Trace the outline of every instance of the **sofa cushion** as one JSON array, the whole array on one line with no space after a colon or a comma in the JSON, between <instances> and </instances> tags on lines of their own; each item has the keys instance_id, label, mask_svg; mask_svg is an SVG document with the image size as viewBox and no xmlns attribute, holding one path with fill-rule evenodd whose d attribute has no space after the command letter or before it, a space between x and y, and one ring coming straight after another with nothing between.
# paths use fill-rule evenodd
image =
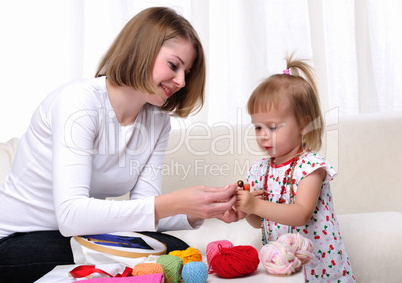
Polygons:
<instances>
[{"instance_id":1,"label":"sofa cushion","mask_svg":"<svg viewBox=\"0 0 402 283\"><path fill-rule=\"evenodd\" d=\"M376 213L368 213L354 214L338 215L338 220L346 249L351 262L353 271L357 282L363 282L367 283L374 282L401 282L399 269L402 262L402 212L378 212Z\"/></svg>"}]
</instances>

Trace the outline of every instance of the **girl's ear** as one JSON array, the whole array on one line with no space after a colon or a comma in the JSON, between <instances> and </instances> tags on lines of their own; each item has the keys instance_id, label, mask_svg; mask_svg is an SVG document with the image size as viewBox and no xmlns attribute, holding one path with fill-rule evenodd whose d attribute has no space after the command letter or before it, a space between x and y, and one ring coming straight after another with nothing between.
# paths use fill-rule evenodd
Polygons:
<instances>
[{"instance_id":1,"label":"girl's ear","mask_svg":"<svg viewBox=\"0 0 402 283\"><path fill-rule=\"evenodd\" d=\"M305 116L302 120L300 126L300 134L304 136L305 135L309 132L313 130L314 130L314 126L312 122L312 120L310 116Z\"/></svg>"}]
</instances>

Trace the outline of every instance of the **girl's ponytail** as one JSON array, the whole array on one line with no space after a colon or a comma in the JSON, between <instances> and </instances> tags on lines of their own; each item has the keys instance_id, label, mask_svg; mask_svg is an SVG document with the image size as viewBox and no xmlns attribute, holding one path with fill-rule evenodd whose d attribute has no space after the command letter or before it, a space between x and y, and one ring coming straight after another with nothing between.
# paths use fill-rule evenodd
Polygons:
<instances>
[{"instance_id":1,"label":"girl's ponytail","mask_svg":"<svg viewBox=\"0 0 402 283\"><path fill-rule=\"evenodd\" d=\"M302 124L304 128L304 142L307 150L317 151L321 148L322 142L322 135L324 131L324 124L323 117L321 112L318 92L315 80L316 80L314 69L304 60L296 59L295 60L292 55L286 58L286 64L289 71L290 75L300 79L305 83L300 83L294 79L294 85L288 89L293 89L290 96L295 112L296 116Z\"/></svg>"}]
</instances>

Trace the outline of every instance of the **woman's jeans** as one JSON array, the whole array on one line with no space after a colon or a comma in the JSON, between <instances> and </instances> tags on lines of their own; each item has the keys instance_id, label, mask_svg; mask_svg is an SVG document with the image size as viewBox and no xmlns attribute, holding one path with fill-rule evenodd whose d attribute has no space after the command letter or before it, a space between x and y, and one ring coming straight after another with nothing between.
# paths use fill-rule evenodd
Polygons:
<instances>
[{"instance_id":1,"label":"woman's jeans","mask_svg":"<svg viewBox=\"0 0 402 283\"><path fill-rule=\"evenodd\" d=\"M32 283L46 274L58 265L74 264L70 243L70 238L62 236L59 231L38 231L40 232L19 233L15 233L7 237L0 240L0 282L5 283L10 282L14 282L22 283L26 282ZM179 239L167 234L152 232L139 232L166 244L167 248L167 253L174 250L184 250L188 248L187 244Z\"/></svg>"},{"instance_id":2,"label":"woman's jeans","mask_svg":"<svg viewBox=\"0 0 402 283\"><path fill-rule=\"evenodd\" d=\"M12 234L6 238L0 239L0 282L33 282L52 270L56 265L70 264L74 264L73 257L70 245L70 238L64 237L57 231L38 231L40 232L17 233Z\"/></svg>"}]
</instances>

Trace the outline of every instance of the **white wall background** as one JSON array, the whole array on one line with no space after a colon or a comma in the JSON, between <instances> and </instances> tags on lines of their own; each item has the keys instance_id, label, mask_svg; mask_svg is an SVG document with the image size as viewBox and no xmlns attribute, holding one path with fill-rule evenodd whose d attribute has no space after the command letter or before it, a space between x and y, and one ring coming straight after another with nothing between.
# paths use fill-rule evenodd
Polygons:
<instances>
[{"instance_id":1,"label":"white wall background","mask_svg":"<svg viewBox=\"0 0 402 283\"><path fill-rule=\"evenodd\" d=\"M196 121L214 125L218 123L242 124L250 122L245 107L249 95L261 80L274 73L281 73L285 66L284 57L295 50L297 56L311 59L318 73L320 94L323 112L344 115L375 113L393 113L402 111L402 0L340 0L336 1L292 0L82 0L0 0L0 142L15 136L22 137L36 107L47 94L60 85L74 79L93 76L100 58L127 21L142 9L152 6L168 6L174 8L191 22L199 33L207 55L208 72L206 105L201 112L185 121L187 125Z\"/></svg>"}]
</instances>

